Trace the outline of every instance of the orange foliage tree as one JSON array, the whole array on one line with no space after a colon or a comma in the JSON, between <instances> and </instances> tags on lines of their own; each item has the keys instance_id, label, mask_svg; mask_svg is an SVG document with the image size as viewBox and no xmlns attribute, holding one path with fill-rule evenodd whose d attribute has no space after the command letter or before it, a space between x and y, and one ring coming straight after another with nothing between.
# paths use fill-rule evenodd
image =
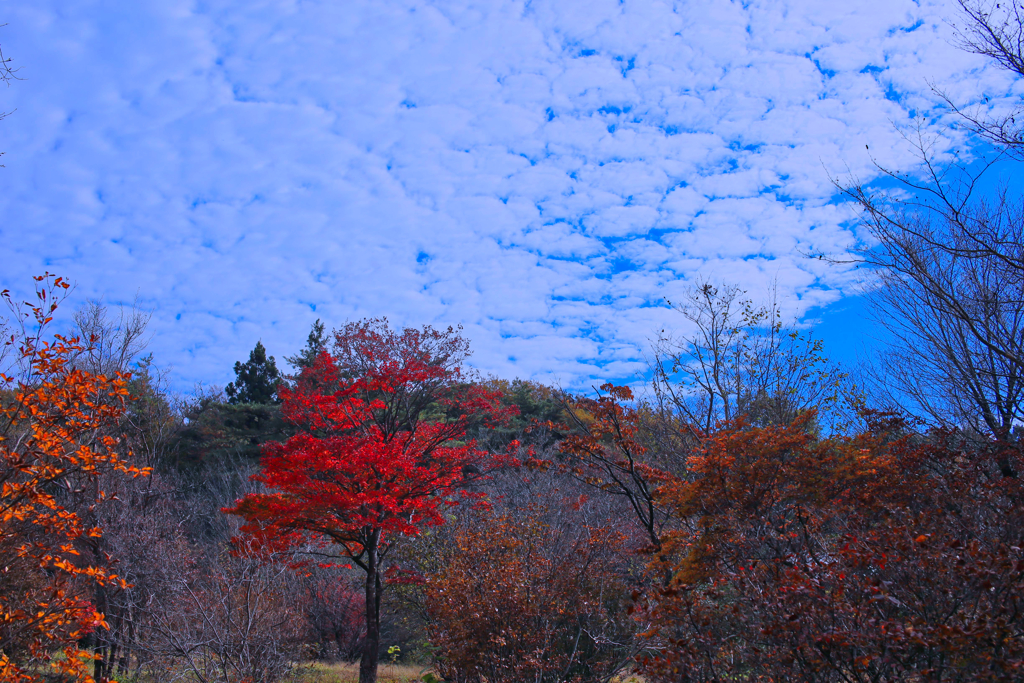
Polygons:
<instances>
[{"instance_id":1,"label":"orange foliage tree","mask_svg":"<svg viewBox=\"0 0 1024 683\"><path fill-rule=\"evenodd\" d=\"M809 428L814 416L808 412L786 427L752 428L738 421L710 436L690 458L687 476L668 480L658 492L658 501L672 511L676 524L663 538L663 553L657 560L671 577L668 586L651 596L645 616L652 620L651 636L658 654L647 661L646 678L667 681L938 681L1021 680L1024 670L1024 517L1020 479L1002 476L993 454L967 447L955 434L905 435L898 420L876 419L866 433L850 438L816 439ZM998 456L1021 458L1016 450Z\"/></svg>"},{"instance_id":2,"label":"orange foliage tree","mask_svg":"<svg viewBox=\"0 0 1024 683\"><path fill-rule=\"evenodd\" d=\"M638 410L622 403L634 401L631 389L606 383L599 388L603 393L595 399L578 397L565 402L571 430L559 445L560 453L567 458L561 466L580 480L610 494L624 498L629 504L636 520L654 552L660 550L662 531L670 519L672 512L658 502L656 490L667 475L647 462L647 448L640 439L642 421Z\"/></svg>"},{"instance_id":3,"label":"orange foliage tree","mask_svg":"<svg viewBox=\"0 0 1024 683\"><path fill-rule=\"evenodd\" d=\"M43 333L70 286L60 278L48 274L36 278L37 303L19 305L5 289L1 295L15 314L14 331L5 328L6 373L0 373L0 620L0 683L40 681L47 665L65 680L93 681L86 668L93 655L79 648L78 641L92 630L105 627L103 617L87 599L91 585L120 581L108 569L83 562L76 542L101 535L100 529L88 527L77 513L61 504L66 497L80 494L105 471L118 471L134 477L144 473L121 458L115 428L123 412L127 395L126 376L105 377L76 368L73 359L87 347L77 338L55 335L52 341L43 340ZM95 491L95 503L104 498L103 491Z\"/></svg>"}]
</instances>

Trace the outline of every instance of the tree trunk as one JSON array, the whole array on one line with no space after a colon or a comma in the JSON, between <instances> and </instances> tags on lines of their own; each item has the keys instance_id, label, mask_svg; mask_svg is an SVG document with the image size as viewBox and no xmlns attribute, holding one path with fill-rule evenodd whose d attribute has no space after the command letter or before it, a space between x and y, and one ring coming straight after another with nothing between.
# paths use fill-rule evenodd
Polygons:
<instances>
[{"instance_id":1,"label":"tree trunk","mask_svg":"<svg viewBox=\"0 0 1024 683\"><path fill-rule=\"evenodd\" d=\"M107 668L109 655L109 631L101 633L98 629L92 635L95 643L94 652L95 656L93 678L97 680L104 680L109 672ZM94 589L94 602L96 610L105 616L109 613L106 587L101 584L97 584ZM93 566L99 565L96 559L99 553L93 548ZM95 520L91 518L90 522L95 526Z\"/></svg>"},{"instance_id":2,"label":"tree trunk","mask_svg":"<svg viewBox=\"0 0 1024 683\"><path fill-rule=\"evenodd\" d=\"M376 683L380 642L380 596L382 587L380 578L379 551L380 529L374 529L367 536L365 547L367 556L366 561L365 603L366 633L360 664L359 683Z\"/></svg>"}]
</instances>

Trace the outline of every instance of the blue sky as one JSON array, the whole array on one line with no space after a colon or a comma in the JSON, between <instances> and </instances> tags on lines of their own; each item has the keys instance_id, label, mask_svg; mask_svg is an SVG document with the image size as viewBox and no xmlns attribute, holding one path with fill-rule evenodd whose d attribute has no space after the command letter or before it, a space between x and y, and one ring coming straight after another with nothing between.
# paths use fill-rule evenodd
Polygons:
<instances>
[{"instance_id":1,"label":"blue sky","mask_svg":"<svg viewBox=\"0 0 1024 683\"><path fill-rule=\"evenodd\" d=\"M830 177L874 178L871 157L894 168L912 169L914 158L897 131L923 113L930 131L947 126L932 85L963 103L989 97L995 107L1021 89L1008 75L953 46L954 2L777 0L430 2L407 0L157 0L137 1L15 0L5 4L0 43L24 79L1 91L0 150L5 151L0 204L6 287L20 289L46 268L77 281L76 299L138 300L153 313L151 350L181 391L198 381L224 385L258 338L279 358L301 347L311 323L385 315L398 326L463 324L481 371L580 387L602 378L625 380L643 368L643 352L659 329L684 332L684 319L664 306L698 277L739 284L756 297L774 280L788 315L812 323L820 317L840 356L851 356L850 341L868 329L858 301L863 274L801 255L810 252L842 253L862 238L851 227L852 210L836 201Z\"/></svg>"}]
</instances>

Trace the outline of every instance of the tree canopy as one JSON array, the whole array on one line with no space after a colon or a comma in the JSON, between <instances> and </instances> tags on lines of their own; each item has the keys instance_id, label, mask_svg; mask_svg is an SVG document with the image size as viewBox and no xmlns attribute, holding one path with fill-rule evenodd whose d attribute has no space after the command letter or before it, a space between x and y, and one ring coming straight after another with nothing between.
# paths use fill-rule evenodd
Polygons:
<instances>
[{"instance_id":1,"label":"tree canopy","mask_svg":"<svg viewBox=\"0 0 1024 683\"><path fill-rule=\"evenodd\" d=\"M236 380L225 387L225 391L231 404L266 404L279 402L277 394L280 378L274 357L268 357L262 342L258 341L250 353L248 362L236 362L234 366Z\"/></svg>"}]
</instances>

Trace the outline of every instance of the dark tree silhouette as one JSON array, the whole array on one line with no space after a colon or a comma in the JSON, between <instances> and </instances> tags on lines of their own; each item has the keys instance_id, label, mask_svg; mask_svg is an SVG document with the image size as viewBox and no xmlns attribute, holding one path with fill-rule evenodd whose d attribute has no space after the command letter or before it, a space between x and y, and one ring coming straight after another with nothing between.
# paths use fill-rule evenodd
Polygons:
<instances>
[{"instance_id":1,"label":"dark tree silhouette","mask_svg":"<svg viewBox=\"0 0 1024 683\"><path fill-rule=\"evenodd\" d=\"M321 320L317 319L313 324L310 332L308 336L306 346L296 354L291 356L286 356L285 360L299 372L306 368L312 368L314 365L318 356L326 347L328 342L328 338L325 330L325 326Z\"/></svg>"},{"instance_id":2,"label":"dark tree silhouette","mask_svg":"<svg viewBox=\"0 0 1024 683\"><path fill-rule=\"evenodd\" d=\"M237 378L235 382L228 384L225 390L231 404L251 403L258 404L278 403L277 390L280 381L279 374L274 357L268 357L262 344L259 340L246 363L236 362L234 368Z\"/></svg>"}]
</instances>

